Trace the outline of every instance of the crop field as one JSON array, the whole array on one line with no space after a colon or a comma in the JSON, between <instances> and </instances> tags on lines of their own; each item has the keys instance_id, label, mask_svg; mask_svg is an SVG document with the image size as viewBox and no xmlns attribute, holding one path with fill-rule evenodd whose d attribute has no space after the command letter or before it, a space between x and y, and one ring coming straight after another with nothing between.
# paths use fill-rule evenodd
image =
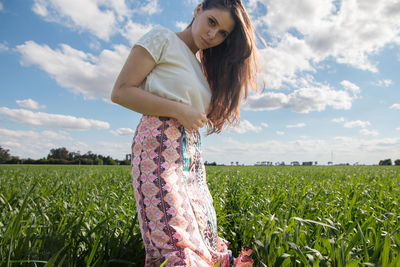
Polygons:
<instances>
[{"instance_id":1,"label":"crop field","mask_svg":"<svg viewBox=\"0 0 400 267\"><path fill-rule=\"evenodd\" d=\"M233 254L237 255L242 245L252 247L255 266L400 266L400 166L367 166L253 167L207 167L207 178L217 214L219 235L230 241ZM138 223L129 166L23 166L0 165L0 266L96 266L144 266L144 249Z\"/></svg>"}]
</instances>

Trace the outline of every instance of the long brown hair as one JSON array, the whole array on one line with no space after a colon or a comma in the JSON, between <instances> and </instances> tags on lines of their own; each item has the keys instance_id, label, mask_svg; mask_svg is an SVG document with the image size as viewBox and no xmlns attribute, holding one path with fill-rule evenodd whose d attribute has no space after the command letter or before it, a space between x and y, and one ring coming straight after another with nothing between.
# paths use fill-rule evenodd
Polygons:
<instances>
[{"instance_id":1,"label":"long brown hair","mask_svg":"<svg viewBox=\"0 0 400 267\"><path fill-rule=\"evenodd\" d=\"M255 36L251 22L246 10L240 0L204 0L202 4L202 10L217 8L230 11L232 17L235 21L235 26L233 30L225 40L217 46L200 51L200 57L204 72L212 92L211 102L207 116L209 120L207 127L208 129L207 134L216 133L220 133L226 123L235 125L240 121L240 111L239 107L242 97L247 98L249 87L257 91L256 72L257 70Z\"/></svg>"}]
</instances>

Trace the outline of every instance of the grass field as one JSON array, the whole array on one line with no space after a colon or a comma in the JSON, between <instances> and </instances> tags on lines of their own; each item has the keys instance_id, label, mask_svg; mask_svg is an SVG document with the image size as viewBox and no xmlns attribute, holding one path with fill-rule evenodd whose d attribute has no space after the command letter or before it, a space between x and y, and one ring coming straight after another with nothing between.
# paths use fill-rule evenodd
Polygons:
<instances>
[{"instance_id":1,"label":"grass field","mask_svg":"<svg viewBox=\"0 0 400 267\"><path fill-rule=\"evenodd\" d=\"M396 166L385 167L381 166L281 167L218 167L207 167L207 176L218 218L219 235L232 242L231 248L236 256L241 246L248 246L254 249L254 255L256 266L400 266L400 168ZM144 266L144 251L137 219L129 166L22 166L0 165L0 266L86 266Z\"/></svg>"}]
</instances>

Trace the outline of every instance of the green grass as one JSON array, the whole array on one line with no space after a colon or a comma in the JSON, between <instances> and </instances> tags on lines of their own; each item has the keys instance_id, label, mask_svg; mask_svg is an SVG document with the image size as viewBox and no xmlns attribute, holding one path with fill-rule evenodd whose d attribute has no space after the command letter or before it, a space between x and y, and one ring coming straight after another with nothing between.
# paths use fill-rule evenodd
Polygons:
<instances>
[{"instance_id":1,"label":"green grass","mask_svg":"<svg viewBox=\"0 0 400 267\"><path fill-rule=\"evenodd\" d=\"M232 242L231 248L236 256L242 246L248 246L254 249L253 255L257 266L400 266L400 168L396 166L387 167L379 166L315 167L207 167L207 176L218 218L219 235ZM22 166L0 165L0 266L7 266L109 266L144 266L144 249L137 219L129 166Z\"/></svg>"}]
</instances>

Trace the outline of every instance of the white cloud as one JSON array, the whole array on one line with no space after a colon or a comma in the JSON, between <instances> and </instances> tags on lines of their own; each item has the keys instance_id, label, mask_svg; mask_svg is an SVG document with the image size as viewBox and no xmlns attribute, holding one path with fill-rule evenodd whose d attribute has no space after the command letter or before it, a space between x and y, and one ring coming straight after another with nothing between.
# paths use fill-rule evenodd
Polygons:
<instances>
[{"instance_id":1,"label":"white cloud","mask_svg":"<svg viewBox=\"0 0 400 267\"><path fill-rule=\"evenodd\" d=\"M268 124L263 122L262 124L261 122L261 126L265 128L268 128L270 126Z\"/></svg>"},{"instance_id":2,"label":"white cloud","mask_svg":"<svg viewBox=\"0 0 400 267\"><path fill-rule=\"evenodd\" d=\"M83 118L79 118L72 116L56 114L52 114L40 112L33 112L28 110L20 109L10 109L6 107L0 107L0 114L6 115L10 119L17 122L35 126L39 126L49 128L69 129L76 130L104 129L109 129L109 123L101 121L90 119Z\"/></svg>"},{"instance_id":3,"label":"white cloud","mask_svg":"<svg viewBox=\"0 0 400 267\"><path fill-rule=\"evenodd\" d=\"M388 108L393 109L400 110L400 104L394 104Z\"/></svg>"},{"instance_id":4,"label":"white cloud","mask_svg":"<svg viewBox=\"0 0 400 267\"><path fill-rule=\"evenodd\" d=\"M32 10L37 14L41 16L48 21L57 22L62 24L71 28L75 28L78 30L87 30L101 39L108 40L109 38L115 30L116 26L116 19L115 14L109 5L105 4L109 1L104 1L88 0L84 1L76 0L61 0L55 1L35 0Z\"/></svg>"},{"instance_id":5,"label":"white cloud","mask_svg":"<svg viewBox=\"0 0 400 267\"><path fill-rule=\"evenodd\" d=\"M3 4L4 3L0 2L0 11L3 11L4 9Z\"/></svg>"},{"instance_id":6,"label":"white cloud","mask_svg":"<svg viewBox=\"0 0 400 267\"><path fill-rule=\"evenodd\" d=\"M260 111L265 110L273 110L281 108L289 108L295 112L300 113L308 113L312 111L320 111L324 110L328 107L331 107L335 109L342 109L347 110L351 108L353 99L347 91L334 90L326 85L315 83L317 84L310 84L309 87L303 87L294 91L288 95L281 93L269 92L257 95L249 96L247 100L243 103L242 108L249 110L256 110Z\"/></svg>"},{"instance_id":7,"label":"white cloud","mask_svg":"<svg viewBox=\"0 0 400 267\"><path fill-rule=\"evenodd\" d=\"M249 164L253 164L258 161L270 161L275 162L280 161L284 161L288 164L292 161L318 161L319 164L326 164L330 161L332 155L334 164L341 163L348 163L352 164L358 162L362 164L377 164L382 158L398 158L398 151L400 151L400 138L389 138L377 139L369 137L361 138L357 137L353 138L349 137L336 137L332 139L325 139L307 138L284 141L270 140L263 142L252 143L251 140L245 141L234 140L222 137L214 146L206 146L204 152L204 159L208 161L214 161L221 163L229 164L231 161Z\"/></svg>"},{"instance_id":8,"label":"white cloud","mask_svg":"<svg viewBox=\"0 0 400 267\"><path fill-rule=\"evenodd\" d=\"M228 128L229 131L239 134L243 134L247 132L259 132L263 129L259 126L256 126L247 120L241 120L239 125L236 125L238 126L232 128Z\"/></svg>"},{"instance_id":9,"label":"white cloud","mask_svg":"<svg viewBox=\"0 0 400 267\"><path fill-rule=\"evenodd\" d=\"M378 131L374 130L362 129L360 130L360 134L368 136L377 136L379 135Z\"/></svg>"},{"instance_id":10,"label":"white cloud","mask_svg":"<svg viewBox=\"0 0 400 267\"><path fill-rule=\"evenodd\" d=\"M121 33L129 42L129 43L132 47L140 37L149 31L150 31L153 26L154 25L144 25L132 22L133 21L129 21L124 27Z\"/></svg>"},{"instance_id":11,"label":"white cloud","mask_svg":"<svg viewBox=\"0 0 400 267\"><path fill-rule=\"evenodd\" d=\"M59 0L55 1L41 0L34 0L33 11L47 21L59 23L76 31L87 31L99 38L108 41L111 36L116 33L129 21L133 14L144 15L152 15L161 12L161 8L159 7L158 0L136 1L127 2L124 0L87 0L83 1L77 0Z\"/></svg>"},{"instance_id":12,"label":"white cloud","mask_svg":"<svg viewBox=\"0 0 400 267\"><path fill-rule=\"evenodd\" d=\"M6 44L2 43L0 43L0 53L3 52L10 50L9 49Z\"/></svg>"},{"instance_id":13,"label":"white cloud","mask_svg":"<svg viewBox=\"0 0 400 267\"><path fill-rule=\"evenodd\" d=\"M150 15L157 14L155 13L160 13L162 11L160 7L159 8L158 0L148 0L146 4L139 9L139 13L144 13Z\"/></svg>"},{"instance_id":14,"label":"white cloud","mask_svg":"<svg viewBox=\"0 0 400 267\"><path fill-rule=\"evenodd\" d=\"M338 118L336 118L332 119L332 122L339 123L343 122L346 120L342 117Z\"/></svg>"},{"instance_id":15,"label":"white cloud","mask_svg":"<svg viewBox=\"0 0 400 267\"><path fill-rule=\"evenodd\" d=\"M58 142L62 143L73 139L70 136L59 132L47 131L38 132L36 131L30 131L12 130L8 129L0 128L0 138L2 141L2 145L10 149L10 154L22 157L40 158L47 156L44 153L57 146L53 142Z\"/></svg>"},{"instance_id":16,"label":"white cloud","mask_svg":"<svg viewBox=\"0 0 400 267\"><path fill-rule=\"evenodd\" d=\"M360 87L351 82L347 80L343 80L340 84L344 87L344 89L349 91L353 93L355 95L359 94L361 90L360 91Z\"/></svg>"},{"instance_id":17,"label":"white cloud","mask_svg":"<svg viewBox=\"0 0 400 267\"><path fill-rule=\"evenodd\" d=\"M116 130L112 130L110 131L113 135L118 136L133 136L135 132L135 130L128 128L119 128Z\"/></svg>"},{"instance_id":18,"label":"white cloud","mask_svg":"<svg viewBox=\"0 0 400 267\"><path fill-rule=\"evenodd\" d=\"M400 14L397 1L365 1L349 0L345 1L327 0L307 0L299 1L283 0L279 1L265 0L250 0L248 4L250 12L258 15L254 20L260 31L267 31L270 40L267 47L260 50L262 61L263 78L266 82L267 88L276 89L293 84L303 72L314 72L320 63L328 59L332 59L341 64L347 64L359 69L374 72L378 71L377 66L378 62L373 62L372 57L377 54L387 45L393 43L400 43L398 22L400 18ZM266 14L259 14L260 5L265 6ZM356 86L351 89L357 90Z\"/></svg>"},{"instance_id":19,"label":"white cloud","mask_svg":"<svg viewBox=\"0 0 400 267\"><path fill-rule=\"evenodd\" d=\"M393 83L393 81L389 79L385 79L383 80L379 80L376 84L377 86L384 87L390 87Z\"/></svg>"},{"instance_id":20,"label":"white cloud","mask_svg":"<svg viewBox=\"0 0 400 267\"><path fill-rule=\"evenodd\" d=\"M395 129L398 131L400 131L400 127L399 127Z\"/></svg>"},{"instance_id":21,"label":"white cloud","mask_svg":"<svg viewBox=\"0 0 400 267\"><path fill-rule=\"evenodd\" d=\"M297 123L299 124L287 125L286 124L286 128L299 128L304 127L307 125L304 123Z\"/></svg>"},{"instance_id":22,"label":"white cloud","mask_svg":"<svg viewBox=\"0 0 400 267\"><path fill-rule=\"evenodd\" d=\"M101 98L105 101L111 103L110 98L111 92L114 82L128 55L130 50L128 47L121 45L115 45L113 50L103 50L98 57L73 48L65 44L61 44L61 49L52 49L46 45L41 45L32 41L28 41L16 47L17 51L22 55L21 64L25 66L33 65L37 65L55 79L59 85L70 90L75 93L79 93L89 98Z\"/></svg>"},{"instance_id":23,"label":"white cloud","mask_svg":"<svg viewBox=\"0 0 400 267\"><path fill-rule=\"evenodd\" d=\"M185 4L194 6L201 3L203 1L199 0L184 0Z\"/></svg>"},{"instance_id":24,"label":"white cloud","mask_svg":"<svg viewBox=\"0 0 400 267\"><path fill-rule=\"evenodd\" d=\"M183 30L190 24L187 22L177 21L175 24L176 27L181 30Z\"/></svg>"},{"instance_id":25,"label":"white cloud","mask_svg":"<svg viewBox=\"0 0 400 267\"><path fill-rule=\"evenodd\" d=\"M348 128L352 128L359 127L364 128L371 125L369 121L365 121L357 120L355 121L349 121L344 123L344 127Z\"/></svg>"},{"instance_id":26,"label":"white cloud","mask_svg":"<svg viewBox=\"0 0 400 267\"><path fill-rule=\"evenodd\" d=\"M283 135L286 134L282 131L276 131L276 134L279 135Z\"/></svg>"},{"instance_id":27,"label":"white cloud","mask_svg":"<svg viewBox=\"0 0 400 267\"><path fill-rule=\"evenodd\" d=\"M19 106L30 109L42 109L46 107L45 105L39 105L39 103L31 99L26 99L24 100L16 100L16 102Z\"/></svg>"},{"instance_id":28,"label":"white cloud","mask_svg":"<svg viewBox=\"0 0 400 267\"><path fill-rule=\"evenodd\" d=\"M58 132L50 131L29 131L13 130L0 128L0 138L2 146L10 150L10 154L24 158L32 158L37 159L48 156L47 155L51 149L59 147L66 147L68 151L75 152L80 151L82 154L91 151L96 154L100 154L106 156L110 155L112 158L119 159L125 159L125 155L130 153L130 141L120 143L99 141L91 143L79 141L72 138L67 134L59 131Z\"/></svg>"}]
</instances>

